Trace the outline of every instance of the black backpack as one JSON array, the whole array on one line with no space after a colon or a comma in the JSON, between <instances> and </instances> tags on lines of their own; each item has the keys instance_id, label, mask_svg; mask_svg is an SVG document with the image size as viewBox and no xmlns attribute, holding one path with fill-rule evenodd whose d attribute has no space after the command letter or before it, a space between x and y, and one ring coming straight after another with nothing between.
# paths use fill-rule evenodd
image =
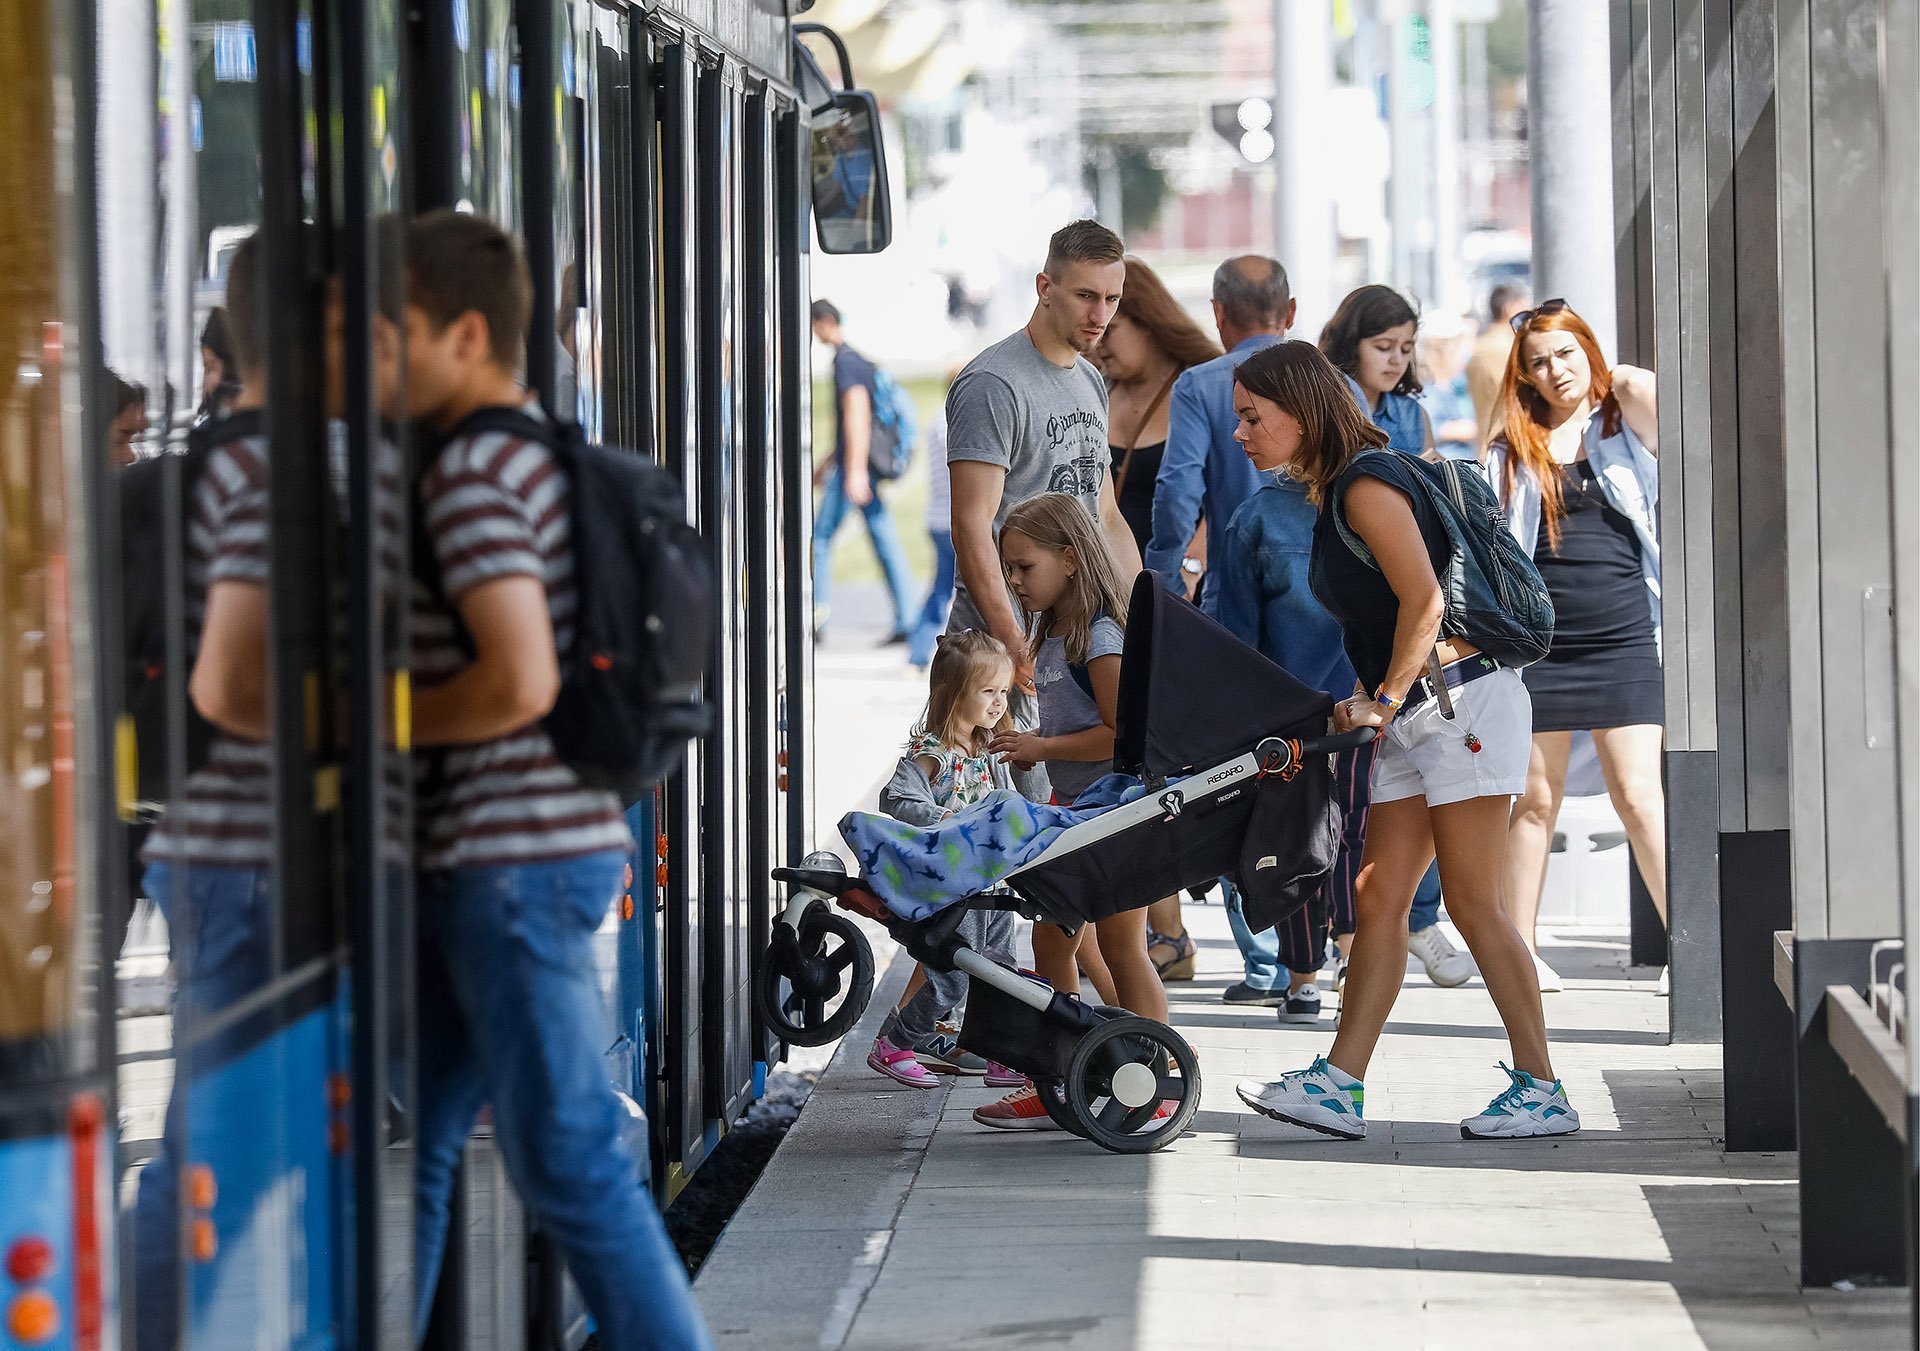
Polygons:
<instances>
[{"instance_id":1,"label":"black backpack","mask_svg":"<svg viewBox=\"0 0 1920 1351\"><path fill-rule=\"evenodd\" d=\"M185 535L192 518L194 492L214 449L263 431L264 417L257 411L243 411L195 426L188 434L185 452L157 455L129 465L118 477L121 515L121 578L123 669L121 722L118 741L123 772L131 768L134 794L140 802L158 804L167 801L171 767L167 720L169 677L167 636L174 600L168 593L169 557L166 504L176 491L181 513L177 566L185 572ZM215 734L215 728L186 702L186 775L204 766ZM197 653L200 633L187 626L183 645L184 667L179 673L179 688L183 690Z\"/></svg>"},{"instance_id":2,"label":"black backpack","mask_svg":"<svg viewBox=\"0 0 1920 1351\"><path fill-rule=\"evenodd\" d=\"M588 444L578 425L545 420L516 409L486 408L471 415L448 434L447 441L496 431L548 446L569 479L577 606L573 648L561 659L561 689L543 724L559 756L588 786L616 792L627 802L637 800L677 768L690 740L706 735L714 719L703 687L711 655L715 598L712 565L703 539L685 519L685 494L677 481L650 459L626 449ZM422 527L414 551L416 571L435 595L446 601L433 549ZM424 506L416 483L415 518L423 527Z\"/></svg>"},{"instance_id":3,"label":"black backpack","mask_svg":"<svg viewBox=\"0 0 1920 1351\"><path fill-rule=\"evenodd\" d=\"M1555 620L1552 602L1534 564L1511 533L1498 501L1482 474L1451 459L1434 462L1393 451L1365 451L1352 462L1382 471L1387 481L1429 500L1450 538L1452 556L1440 580L1446 605L1442 632L1461 635L1485 653L1508 667L1525 667L1543 658L1551 647ZM1344 542L1355 555L1371 566L1378 567L1366 545L1348 525L1338 502L1332 516Z\"/></svg>"}]
</instances>

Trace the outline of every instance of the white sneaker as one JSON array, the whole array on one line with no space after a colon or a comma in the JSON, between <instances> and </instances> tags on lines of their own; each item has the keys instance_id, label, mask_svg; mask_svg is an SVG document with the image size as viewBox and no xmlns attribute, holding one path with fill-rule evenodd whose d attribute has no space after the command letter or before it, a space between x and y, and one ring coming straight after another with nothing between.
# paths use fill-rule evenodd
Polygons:
<instances>
[{"instance_id":1,"label":"white sneaker","mask_svg":"<svg viewBox=\"0 0 1920 1351\"><path fill-rule=\"evenodd\" d=\"M1559 992L1563 990L1563 984L1560 975L1540 957L1537 951L1532 955L1540 992L1544 993Z\"/></svg>"},{"instance_id":2,"label":"white sneaker","mask_svg":"<svg viewBox=\"0 0 1920 1351\"><path fill-rule=\"evenodd\" d=\"M1476 969L1470 957L1456 949L1437 923L1409 935L1408 951L1420 960L1430 980L1436 985L1448 988L1459 986L1471 978Z\"/></svg>"},{"instance_id":3,"label":"white sneaker","mask_svg":"<svg viewBox=\"0 0 1920 1351\"><path fill-rule=\"evenodd\" d=\"M1494 1098L1485 1111L1461 1122L1461 1134L1466 1139L1506 1139L1570 1134L1580 1130L1580 1117L1570 1106L1560 1080L1545 1086L1528 1073L1514 1070L1503 1063L1499 1067L1510 1076L1512 1082L1508 1090Z\"/></svg>"},{"instance_id":4,"label":"white sneaker","mask_svg":"<svg viewBox=\"0 0 1920 1351\"><path fill-rule=\"evenodd\" d=\"M1338 1138L1363 1139L1367 1131L1364 1116L1364 1084L1343 1074L1350 1081L1342 1086L1333 1077L1337 1072L1322 1056L1305 1070L1289 1072L1271 1083L1245 1079L1236 1086L1237 1094L1246 1105L1271 1118Z\"/></svg>"},{"instance_id":5,"label":"white sneaker","mask_svg":"<svg viewBox=\"0 0 1920 1351\"><path fill-rule=\"evenodd\" d=\"M1670 968L1664 965L1660 971L1656 988L1656 995L1660 997L1670 997Z\"/></svg>"}]
</instances>

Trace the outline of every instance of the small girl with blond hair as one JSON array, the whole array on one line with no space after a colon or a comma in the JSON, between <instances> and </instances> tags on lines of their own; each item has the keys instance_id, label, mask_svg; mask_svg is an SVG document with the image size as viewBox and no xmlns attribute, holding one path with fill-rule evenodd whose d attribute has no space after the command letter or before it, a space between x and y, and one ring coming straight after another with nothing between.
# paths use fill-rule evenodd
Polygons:
<instances>
[{"instance_id":1,"label":"small girl with blond hair","mask_svg":"<svg viewBox=\"0 0 1920 1351\"><path fill-rule=\"evenodd\" d=\"M1074 496L1049 492L1019 505L1007 517L1000 536L1001 559L1013 597L1029 618L1039 714L1039 727L1031 732L1001 731L990 747L1018 766L1044 761L1059 804L1068 804L1111 769L1128 596L1119 568L1091 514ZM1165 992L1147 949L1147 910L1133 908L1092 925L1121 1007L1141 1016L1165 1021L1168 1010ZM1053 924L1033 925L1035 968L1059 992L1078 992L1076 953L1087 930L1071 935ZM1031 1083L974 1113L975 1121L1003 1129L1045 1129L1051 1126Z\"/></svg>"},{"instance_id":2,"label":"small girl with blond hair","mask_svg":"<svg viewBox=\"0 0 1920 1351\"><path fill-rule=\"evenodd\" d=\"M1015 663L1003 644L986 633L968 631L942 638L931 662L929 702L895 771L880 797L881 810L899 821L930 828L1001 789L1013 791L1008 768L989 748L995 733L1011 726L1006 712ZM888 1018L868 1055L868 1067L903 1084L930 1088L937 1082L931 1072L985 1076L988 1085L1000 1087L1023 1083L1022 1077L959 1048L956 1037L938 1025L961 1004L968 978L960 971L929 971L918 967L900 1004ZM959 923L958 937L990 960L1014 964L1015 916L1006 911L970 910Z\"/></svg>"}]
</instances>

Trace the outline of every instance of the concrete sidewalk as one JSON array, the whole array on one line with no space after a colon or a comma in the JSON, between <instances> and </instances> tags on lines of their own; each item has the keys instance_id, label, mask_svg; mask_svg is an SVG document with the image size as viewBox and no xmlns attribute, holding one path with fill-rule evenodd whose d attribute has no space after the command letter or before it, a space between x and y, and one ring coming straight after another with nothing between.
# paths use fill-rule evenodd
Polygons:
<instances>
[{"instance_id":1,"label":"concrete sidewalk","mask_svg":"<svg viewBox=\"0 0 1920 1351\"><path fill-rule=\"evenodd\" d=\"M1239 966L1219 906L1188 906L1189 926L1201 943L1200 979L1174 987L1174 1020L1196 1047L1206 1080L1193 1131L1162 1154L1120 1158L1058 1133L1001 1133L974 1125L969 1112L992 1095L975 1081L928 1091L893 1088L863 1067L866 1048L907 974L896 962L757 1187L705 1265L695 1288L723 1348L1269 1348L1297 1344L1366 1351L1376 1348L1707 1348L1711 1351L1906 1346L1906 1300L1897 1292L1801 1292L1796 1284L1797 1202L1791 1156L1723 1154L1717 1047L1668 1047L1650 972L1625 970L1624 935L1566 934L1548 959L1569 978L1567 992L1546 997L1557 1062L1586 1130L1561 1142L1463 1142L1456 1124L1500 1089L1504 1039L1481 983L1444 991L1412 976L1369 1078L1370 1138L1358 1143L1324 1140L1248 1112L1233 1095L1235 1081L1302 1065L1328 1045L1331 1029L1282 1029L1268 1010L1240 1012L1218 1002Z\"/></svg>"}]
</instances>

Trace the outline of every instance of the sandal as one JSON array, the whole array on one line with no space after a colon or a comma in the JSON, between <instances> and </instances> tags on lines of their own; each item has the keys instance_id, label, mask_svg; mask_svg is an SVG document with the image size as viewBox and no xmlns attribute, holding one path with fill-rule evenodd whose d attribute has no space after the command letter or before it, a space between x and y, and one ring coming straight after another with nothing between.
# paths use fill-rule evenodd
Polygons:
<instances>
[{"instance_id":1,"label":"sandal","mask_svg":"<svg viewBox=\"0 0 1920 1351\"><path fill-rule=\"evenodd\" d=\"M1194 979L1197 953L1196 945L1190 934L1184 931L1176 936L1163 935L1148 928L1148 954L1163 982L1189 981Z\"/></svg>"}]
</instances>

